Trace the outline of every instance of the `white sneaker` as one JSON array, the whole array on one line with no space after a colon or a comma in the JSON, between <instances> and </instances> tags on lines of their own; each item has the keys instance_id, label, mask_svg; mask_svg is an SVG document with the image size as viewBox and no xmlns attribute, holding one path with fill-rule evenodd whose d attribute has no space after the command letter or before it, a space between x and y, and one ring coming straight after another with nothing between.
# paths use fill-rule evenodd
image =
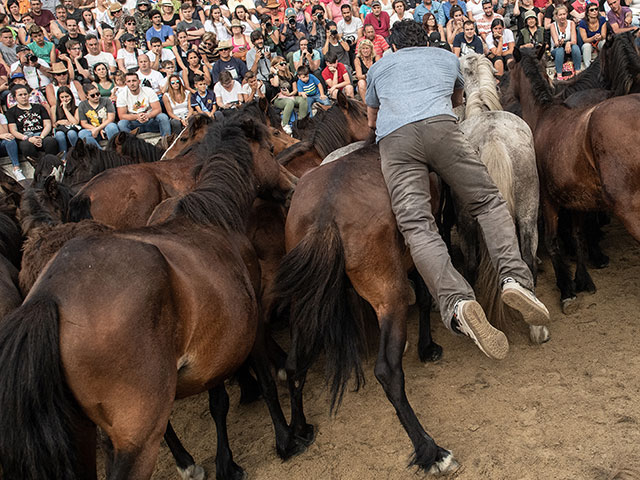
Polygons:
<instances>
[{"instance_id":1,"label":"white sneaker","mask_svg":"<svg viewBox=\"0 0 640 480\"><path fill-rule=\"evenodd\" d=\"M14 168L13 174L16 181L21 181L26 180L26 178L23 174L22 170L19 168L15 169Z\"/></svg>"},{"instance_id":2,"label":"white sneaker","mask_svg":"<svg viewBox=\"0 0 640 480\"><path fill-rule=\"evenodd\" d=\"M536 297L534 293L524 287L512 278L508 277L503 280L501 299L504 303L521 314L525 322L531 325L548 325L550 322L550 315L548 310L544 304Z\"/></svg>"},{"instance_id":3,"label":"white sneaker","mask_svg":"<svg viewBox=\"0 0 640 480\"><path fill-rule=\"evenodd\" d=\"M461 300L455 305L453 320L454 329L471 338L485 355L490 358L499 360L505 358L509 349L508 341L504 333L492 326L487 320L484 312L479 303L473 300Z\"/></svg>"},{"instance_id":4,"label":"white sneaker","mask_svg":"<svg viewBox=\"0 0 640 480\"><path fill-rule=\"evenodd\" d=\"M292 135L292 129L290 125L288 124L282 127L286 134Z\"/></svg>"}]
</instances>

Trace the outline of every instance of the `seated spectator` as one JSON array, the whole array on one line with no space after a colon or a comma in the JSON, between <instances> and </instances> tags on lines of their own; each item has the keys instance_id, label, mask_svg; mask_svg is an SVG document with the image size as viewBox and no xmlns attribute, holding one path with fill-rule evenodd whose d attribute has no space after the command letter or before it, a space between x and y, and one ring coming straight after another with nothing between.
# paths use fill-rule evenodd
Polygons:
<instances>
[{"instance_id":1,"label":"seated spectator","mask_svg":"<svg viewBox=\"0 0 640 480\"><path fill-rule=\"evenodd\" d=\"M257 18L248 12L247 8L243 5L240 4L235 7L233 17L234 20L238 20L245 28L244 33L249 34L255 30L259 28L259 23ZM233 20L230 22L233 23Z\"/></svg>"},{"instance_id":2,"label":"seated spectator","mask_svg":"<svg viewBox=\"0 0 640 480\"><path fill-rule=\"evenodd\" d=\"M257 80L264 83L268 82L271 68L271 59L272 55L269 48L265 44L263 35L260 30L255 30L250 36L253 47L247 54L247 66L250 72L254 73ZM243 78L247 79L246 74Z\"/></svg>"},{"instance_id":3,"label":"seated spectator","mask_svg":"<svg viewBox=\"0 0 640 480\"><path fill-rule=\"evenodd\" d=\"M494 19L491 26L491 33L487 34L486 43L488 52L488 56L492 62L496 70L496 75L499 77L503 75L505 67L507 67L514 61L513 56L513 51L515 43L512 31L504 28L504 23L502 19Z\"/></svg>"},{"instance_id":4,"label":"seated spectator","mask_svg":"<svg viewBox=\"0 0 640 480\"><path fill-rule=\"evenodd\" d=\"M373 0L364 0L360 6L359 10L359 14L360 18L363 22L366 17L372 10L371 6L373 2Z\"/></svg>"},{"instance_id":5,"label":"seated spectator","mask_svg":"<svg viewBox=\"0 0 640 480\"><path fill-rule=\"evenodd\" d=\"M422 25L428 36L431 37L432 33L437 33L440 39L447 39L444 27L438 24L435 15L429 12L423 16L423 21Z\"/></svg>"},{"instance_id":6,"label":"seated spectator","mask_svg":"<svg viewBox=\"0 0 640 480\"><path fill-rule=\"evenodd\" d=\"M637 27L629 24L627 17L631 12L630 7L621 5L621 0L607 0L607 4L609 5L610 9L606 17L613 34L617 34L633 30Z\"/></svg>"},{"instance_id":7,"label":"seated spectator","mask_svg":"<svg viewBox=\"0 0 640 480\"><path fill-rule=\"evenodd\" d=\"M339 62L345 65L348 69L348 72L352 70L351 60L349 55L350 47L348 43L344 40L338 32L336 24L332 21L326 23L327 32L325 44L322 49L322 53L325 57L332 53L336 56ZM369 31L375 27L369 24L364 27L369 30ZM379 35L375 35L378 37L384 38Z\"/></svg>"},{"instance_id":8,"label":"seated spectator","mask_svg":"<svg viewBox=\"0 0 640 480\"><path fill-rule=\"evenodd\" d=\"M382 11L382 7L379 0L374 0L371 5L371 12L367 14L364 21L364 25L372 25L376 34L386 38L389 36L390 20L389 13Z\"/></svg>"},{"instance_id":9,"label":"seated spectator","mask_svg":"<svg viewBox=\"0 0 640 480\"><path fill-rule=\"evenodd\" d=\"M51 73L53 77L53 82L47 85L45 92L48 103L52 106L56 105L57 101L57 92L60 87L64 86L69 87L74 97L75 103L77 106L84 98L84 93L79 82L70 78L69 71L67 67L62 63L54 63L51 69Z\"/></svg>"},{"instance_id":10,"label":"seated spectator","mask_svg":"<svg viewBox=\"0 0 640 480\"><path fill-rule=\"evenodd\" d=\"M336 23L336 24L343 19L341 6L345 5L349 5L350 7L350 2L347 0L331 0L325 3L325 9L328 20L330 20ZM301 21L299 16L297 21ZM295 7L295 1L294 4Z\"/></svg>"},{"instance_id":11,"label":"seated spectator","mask_svg":"<svg viewBox=\"0 0 640 480\"><path fill-rule=\"evenodd\" d=\"M423 2L416 6L413 17L416 22L422 23L422 17L427 13L433 13L435 17L438 24L444 27L445 23L445 17L443 9L440 3L436 1L432 0L423 0Z\"/></svg>"},{"instance_id":12,"label":"seated spectator","mask_svg":"<svg viewBox=\"0 0 640 480\"><path fill-rule=\"evenodd\" d=\"M607 26L606 19L599 14L597 5L593 4L589 4L587 8L587 15L585 19L581 20L578 26L580 36L583 42L582 49L583 60L585 68L589 67L592 57L594 51L598 52L604 45L605 39L607 35Z\"/></svg>"},{"instance_id":13,"label":"seated spectator","mask_svg":"<svg viewBox=\"0 0 640 480\"><path fill-rule=\"evenodd\" d=\"M17 73L22 73L27 82L32 89L38 89L44 87L50 83L49 75L50 69L49 65L46 61L42 60L35 56L27 46L19 45L16 49L18 61L10 65L10 75Z\"/></svg>"},{"instance_id":14,"label":"seated spectator","mask_svg":"<svg viewBox=\"0 0 640 480\"><path fill-rule=\"evenodd\" d=\"M61 38L67 34L66 22L67 18L67 12L65 7L61 3L55 7L55 18L50 24L50 30L51 38L56 47L59 43Z\"/></svg>"},{"instance_id":15,"label":"seated spectator","mask_svg":"<svg viewBox=\"0 0 640 480\"><path fill-rule=\"evenodd\" d=\"M446 35L445 39L451 46L455 38L458 34L463 33L464 28L463 26L465 17L464 16L462 10L459 6L455 6L451 8L451 18L446 25Z\"/></svg>"},{"instance_id":16,"label":"seated spectator","mask_svg":"<svg viewBox=\"0 0 640 480\"><path fill-rule=\"evenodd\" d=\"M194 50L190 50L187 55L187 63L182 72L182 78L185 86L192 94L195 93L196 88L195 83L195 77L200 76L204 77L207 85L211 85L211 75L203 66L198 53Z\"/></svg>"},{"instance_id":17,"label":"seated spectator","mask_svg":"<svg viewBox=\"0 0 640 480\"><path fill-rule=\"evenodd\" d=\"M115 60L117 56L118 51L121 47L120 40L116 40L114 30L110 27L103 25L102 30L102 34L100 42L100 50L113 56Z\"/></svg>"},{"instance_id":18,"label":"seated spectator","mask_svg":"<svg viewBox=\"0 0 640 480\"><path fill-rule=\"evenodd\" d=\"M533 4L533 0L518 0L515 5L513 12L513 16L517 22L517 31L519 31L526 27L524 16L527 11L532 10L538 17L538 23L541 23L542 15L539 9Z\"/></svg>"},{"instance_id":19,"label":"seated spectator","mask_svg":"<svg viewBox=\"0 0 640 480\"><path fill-rule=\"evenodd\" d=\"M102 96L97 87L93 84L88 83L82 86L88 100L82 101L78 107L78 116L82 129L77 136L88 144L92 144L100 149L99 140L109 139L118 133L118 128L115 122L115 109L112 101L108 98Z\"/></svg>"},{"instance_id":20,"label":"seated spectator","mask_svg":"<svg viewBox=\"0 0 640 480\"><path fill-rule=\"evenodd\" d=\"M407 5L404 0L393 0L393 9L394 13L390 16L390 26L393 26L396 22L404 20L413 20L413 14L407 10Z\"/></svg>"},{"instance_id":21,"label":"seated spectator","mask_svg":"<svg viewBox=\"0 0 640 480\"><path fill-rule=\"evenodd\" d=\"M474 22L470 20L466 20L464 23L464 29L463 33L459 34L454 38L453 45L453 53L459 57L467 55L471 53L481 54L485 53L484 45L480 37L476 35L476 31Z\"/></svg>"},{"instance_id":22,"label":"seated spectator","mask_svg":"<svg viewBox=\"0 0 640 480\"><path fill-rule=\"evenodd\" d=\"M296 87L300 96L307 99L308 111L311 112L312 105L316 102L326 106L330 106L331 102L325 94L323 85L315 75L311 74L309 68L304 65L297 68L298 79L296 83Z\"/></svg>"},{"instance_id":23,"label":"seated spectator","mask_svg":"<svg viewBox=\"0 0 640 480\"><path fill-rule=\"evenodd\" d=\"M234 19L231 23L231 29L232 35L230 40L232 47L232 55L240 60L245 61L247 52L251 47L250 41L244 33L246 27L238 20Z\"/></svg>"},{"instance_id":24,"label":"seated spectator","mask_svg":"<svg viewBox=\"0 0 640 480\"><path fill-rule=\"evenodd\" d=\"M211 32L215 34L218 41L230 40L231 36L230 31L230 22L222 14L221 8L218 6L212 6L209 12L209 16L204 25L205 32Z\"/></svg>"},{"instance_id":25,"label":"seated spectator","mask_svg":"<svg viewBox=\"0 0 640 480\"><path fill-rule=\"evenodd\" d=\"M67 12L67 18L74 18L78 23L81 19L81 10L75 7L74 0L63 0L62 3L65 8Z\"/></svg>"},{"instance_id":26,"label":"seated spectator","mask_svg":"<svg viewBox=\"0 0 640 480\"><path fill-rule=\"evenodd\" d=\"M242 86L236 79L235 81L229 72L222 72L219 77L219 81L215 84L214 89L215 98L218 108L222 110L233 108L237 108L244 100L244 95Z\"/></svg>"},{"instance_id":27,"label":"seated spectator","mask_svg":"<svg viewBox=\"0 0 640 480\"><path fill-rule=\"evenodd\" d=\"M321 75L320 65L321 61L320 52L310 47L309 40L302 38L299 43L299 49L294 53L292 58L295 70L297 71L300 66L307 66L309 69L316 77Z\"/></svg>"},{"instance_id":28,"label":"seated spectator","mask_svg":"<svg viewBox=\"0 0 640 480\"><path fill-rule=\"evenodd\" d=\"M127 89L126 80L126 74L118 69L113 76L113 80L115 84L111 94L111 98L114 103L117 103L117 98L120 93Z\"/></svg>"},{"instance_id":29,"label":"seated spectator","mask_svg":"<svg viewBox=\"0 0 640 480\"><path fill-rule=\"evenodd\" d=\"M204 77L198 75L195 80L196 87L195 92L191 93L190 98L190 115L197 114L205 114L213 118L217 108L216 101L216 97L213 91L209 89ZM230 74L227 72L222 72L221 77L226 80ZM231 106L226 106L226 108L231 108ZM233 79L230 80L233 84Z\"/></svg>"},{"instance_id":30,"label":"seated spectator","mask_svg":"<svg viewBox=\"0 0 640 480\"><path fill-rule=\"evenodd\" d=\"M117 65L114 57L109 53L100 51L100 46L97 37L89 33L86 38L86 45L88 53L83 57L86 59L88 68L93 69L96 64L101 63L105 64L111 73L115 72Z\"/></svg>"},{"instance_id":31,"label":"seated spectator","mask_svg":"<svg viewBox=\"0 0 640 480\"><path fill-rule=\"evenodd\" d=\"M102 34L102 30L104 26L106 21L109 17L109 12L110 0L96 0L96 8L90 11L93 13L96 23L98 26L98 39ZM90 32L85 32L86 35Z\"/></svg>"},{"instance_id":32,"label":"seated spectator","mask_svg":"<svg viewBox=\"0 0 640 480\"><path fill-rule=\"evenodd\" d=\"M151 62L151 68L159 71L161 68L162 62L167 61L175 62L175 56L173 53L172 49L163 48L162 43L160 39L155 37L150 40L151 48L147 53L148 58Z\"/></svg>"},{"instance_id":33,"label":"seated spectator","mask_svg":"<svg viewBox=\"0 0 640 480\"><path fill-rule=\"evenodd\" d=\"M93 77L96 84L101 97L108 98L115 100L115 95L113 95L113 91L115 86L115 82L111 78L106 64L101 62L94 65L93 70Z\"/></svg>"},{"instance_id":34,"label":"seated spectator","mask_svg":"<svg viewBox=\"0 0 640 480\"><path fill-rule=\"evenodd\" d=\"M167 79L162 99L168 116L169 116L173 131L182 129L187 126L190 109L190 92L186 90L182 81L178 74L171 74ZM174 127L175 123L179 124Z\"/></svg>"},{"instance_id":35,"label":"seated spectator","mask_svg":"<svg viewBox=\"0 0 640 480\"><path fill-rule=\"evenodd\" d=\"M298 111L298 117L303 118L307 116L308 112L308 104L306 98L302 97L297 94L297 85L294 81L294 76L289 69L286 61L283 57L275 56L272 62L272 77L270 81L272 86L278 91L273 103L277 108L282 109L282 127L286 133L291 134L292 130L289 124L294 108L297 107Z\"/></svg>"},{"instance_id":36,"label":"seated spectator","mask_svg":"<svg viewBox=\"0 0 640 480\"><path fill-rule=\"evenodd\" d=\"M453 6L457 6L461 8L463 12L464 16L468 18L467 10L465 1L460 0L449 0L441 3L442 9L445 16L445 22L448 22L452 18L450 13Z\"/></svg>"},{"instance_id":37,"label":"seated spectator","mask_svg":"<svg viewBox=\"0 0 640 480\"><path fill-rule=\"evenodd\" d=\"M161 63L161 68L160 70L163 75L167 78L175 73L176 73L175 62L166 60Z\"/></svg>"},{"instance_id":38,"label":"seated spectator","mask_svg":"<svg viewBox=\"0 0 640 480\"><path fill-rule=\"evenodd\" d=\"M15 138L9 131L7 118L4 114L0 113L0 155L3 156L8 155L13 165L13 172L14 178L18 181L26 180L21 169L19 161L18 146Z\"/></svg>"},{"instance_id":39,"label":"seated spectator","mask_svg":"<svg viewBox=\"0 0 640 480\"><path fill-rule=\"evenodd\" d=\"M55 107L53 110L53 115L51 119L54 129L54 136L57 142L59 151L66 155L67 151L68 145L74 146L77 142L79 129L81 129L78 114L78 110L71 91L68 87L64 86L58 88Z\"/></svg>"},{"instance_id":40,"label":"seated spectator","mask_svg":"<svg viewBox=\"0 0 640 480\"><path fill-rule=\"evenodd\" d=\"M24 85L30 90L29 101L32 104L38 104L45 108L48 114L51 115L51 111L50 106L40 89L31 89L22 73L17 72L13 74L12 73L8 87L10 89L5 99L5 101L7 108L11 108L17 105L17 101L11 92L16 85Z\"/></svg>"},{"instance_id":41,"label":"seated spectator","mask_svg":"<svg viewBox=\"0 0 640 480\"><path fill-rule=\"evenodd\" d=\"M52 12L48 10L42 8L42 4L41 0L31 0L31 11L30 13L36 25L40 26L48 35L49 31L51 22L55 20Z\"/></svg>"},{"instance_id":42,"label":"seated spectator","mask_svg":"<svg viewBox=\"0 0 640 480\"><path fill-rule=\"evenodd\" d=\"M388 44L385 39L381 36L375 34L373 27L369 25L364 27L364 35L358 42L356 46L356 56L358 52L359 45L364 38L372 42L374 46L374 52L377 58L381 58L386 50L390 48Z\"/></svg>"},{"instance_id":43,"label":"seated spectator","mask_svg":"<svg viewBox=\"0 0 640 480\"><path fill-rule=\"evenodd\" d=\"M83 54L87 53L85 46L86 40L85 36L80 33L78 23L75 18L67 18L66 25L68 33L61 38L58 47L60 53L67 53L67 49L66 44L69 40L75 40L81 45Z\"/></svg>"},{"instance_id":44,"label":"seated spectator","mask_svg":"<svg viewBox=\"0 0 640 480\"><path fill-rule=\"evenodd\" d=\"M586 17L587 3L589 3L585 0L573 0L569 3L571 3L573 10L569 13L569 17L574 20L576 24ZM597 0L590 1L588 2L594 4L597 8L598 4Z\"/></svg>"},{"instance_id":45,"label":"seated spectator","mask_svg":"<svg viewBox=\"0 0 640 480\"><path fill-rule=\"evenodd\" d=\"M193 16L195 10L190 2L185 2L181 4L180 10L183 20L176 25L176 31L181 30L186 32L189 43L196 45L198 45L203 34L205 33L203 23L198 19L194 19Z\"/></svg>"},{"instance_id":46,"label":"seated spectator","mask_svg":"<svg viewBox=\"0 0 640 480\"><path fill-rule=\"evenodd\" d=\"M143 53L142 50L136 47L137 39L132 34L126 33L121 38L124 47L118 50L116 60L118 67L122 72L126 73L130 70L138 67L138 57Z\"/></svg>"},{"instance_id":47,"label":"seated spectator","mask_svg":"<svg viewBox=\"0 0 640 480\"><path fill-rule=\"evenodd\" d=\"M52 125L50 117L45 108L37 104L31 104L29 101L29 91L26 85L14 85L12 93L18 104L9 109L6 115L9 126L9 132L17 139L19 150L24 156L38 157L38 152L43 151L54 155L57 151L57 144L55 139L50 134L52 130Z\"/></svg>"},{"instance_id":48,"label":"seated spectator","mask_svg":"<svg viewBox=\"0 0 640 480\"><path fill-rule=\"evenodd\" d=\"M296 11L292 8L287 8L285 14L286 20L281 27L280 32L281 37L280 41L282 51L289 59L298 46L299 40L308 35L307 29L303 23L298 23L296 20Z\"/></svg>"},{"instance_id":49,"label":"seated spectator","mask_svg":"<svg viewBox=\"0 0 640 480\"><path fill-rule=\"evenodd\" d=\"M249 102L255 99L265 98L266 90L264 82L258 79L256 74L250 70L245 74L244 81L242 86L242 90L244 97L244 103Z\"/></svg>"},{"instance_id":50,"label":"seated spectator","mask_svg":"<svg viewBox=\"0 0 640 480\"><path fill-rule=\"evenodd\" d=\"M192 48L187 35L186 31L182 30L178 30L176 34L176 44L171 49L176 61L178 70L181 71L185 69L187 52L191 50Z\"/></svg>"},{"instance_id":51,"label":"seated spectator","mask_svg":"<svg viewBox=\"0 0 640 480\"><path fill-rule=\"evenodd\" d=\"M44 31L39 25L34 25L29 29L29 33L33 41L28 44L29 50L40 59L51 64L56 61L56 50L53 43L45 40L44 35Z\"/></svg>"},{"instance_id":52,"label":"seated spectator","mask_svg":"<svg viewBox=\"0 0 640 480\"><path fill-rule=\"evenodd\" d=\"M324 7L319 4L315 4L311 10L311 19L308 23L308 38L312 47L315 49L322 49L326 41L326 13Z\"/></svg>"},{"instance_id":53,"label":"seated spectator","mask_svg":"<svg viewBox=\"0 0 640 480\"><path fill-rule=\"evenodd\" d=\"M370 41L365 39L360 44L358 53L355 59L355 68L358 92L361 99L364 99L366 95L367 78L368 69L380 58L376 58L374 54L373 45Z\"/></svg>"},{"instance_id":54,"label":"seated spectator","mask_svg":"<svg viewBox=\"0 0 640 480\"><path fill-rule=\"evenodd\" d=\"M227 41L220 41L217 50L220 54L220 58L213 66L211 73L211 79L213 83L217 83L220 73L224 71L231 73L232 77L237 80L242 79L248 70L245 63L231 55L231 48L232 50L231 42Z\"/></svg>"},{"instance_id":55,"label":"seated spectator","mask_svg":"<svg viewBox=\"0 0 640 480\"><path fill-rule=\"evenodd\" d=\"M8 87L9 80L8 76L8 72L4 65L0 63L0 99L3 100L6 94L5 93Z\"/></svg>"},{"instance_id":56,"label":"seated spectator","mask_svg":"<svg viewBox=\"0 0 640 480\"><path fill-rule=\"evenodd\" d=\"M0 61L9 72L12 64L16 63L18 59L16 51L17 46L11 29L7 27L0 28Z\"/></svg>"},{"instance_id":57,"label":"seated spectator","mask_svg":"<svg viewBox=\"0 0 640 480\"><path fill-rule=\"evenodd\" d=\"M130 72L126 74L126 87L119 91L116 104L118 116L120 120L118 124L119 131L130 132L132 129L139 128L141 133L148 132L158 132L163 136L171 133L171 127L168 116L163 113L157 96L151 88L141 86L140 81L136 73Z\"/></svg>"},{"instance_id":58,"label":"seated spectator","mask_svg":"<svg viewBox=\"0 0 640 480\"><path fill-rule=\"evenodd\" d=\"M219 55L216 50L218 43L214 33L210 32L206 32L203 36L200 44L198 48L198 52L201 59L205 66L206 70L211 71L214 63L219 59Z\"/></svg>"},{"instance_id":59,"label":"seated spectator","mask_svg":"<svg viewBox=\"0 0 640 480\"><path fill-rule=\"evenodd\" d=\"M563 66L565 62L565 58L570 55L572 59L574 72L579 73L581 66L582 59L580 49L577 45L577 35L574 21L568 19L568 9L564 6L557 6L555 10L555 20L551 26L551 54L555 61L556 76L563 77Z\"/></svg>"},{"instance_id":60,"label":"seated spectator","mask_svg":"<svg viewBox=\"0 0 640 480\"><path fill-rule=\"evenodd\" d=\"M491 29L491 25L493 21L497 18L502 19L503 17L496 13L494 13L492 0L483 0L482 2L483 14L479 18L475 19L477 30L479 35L482 39L486 41L486 36L490 33Z\"/></svg>"},{"instance_id":61,"label":"seated spectator","mask_svg":"<svg viewBox=\"0 0 640 480\"><path fill-rule=\"evenodd\" d=\"M164 76L158 71L152 69L149 57L145 54L141 54L138 58L139 70L136 72L140 80L142 85L150 88L160 97L162 96L162 92L164 88L166 80Z\"/></svg>"},{"instance_id":62,"label":"seated spectator","mask_svg":"<svg viewBox=\"0 0 640 480\"><path fill-rule=\"evenodd\" d=\"M174 33L171 27L162 23L162 14L157 10L151 10L149 14L152 24L150 28L146 31L145 36L148 48L151 49L151 40L154 38L159 38L163 47L170 47L174 45Z\"/></svg>"},{"instance_id":63,"label":"seated spectator","mask_svg":"<svg viewBox=\"0 0 640 480\"><path fill-rule=\"evenodd\" d=\"M151 5L150 0L137 0L135 10L133 14L135 21L136 30L135 35L140 41L138 46L146 50L147 48L147 41L146 34L152 26L152 21L150 17Z\"/></svg>"},{"instance_id":64,"label":"seated spectator","mask_svg":"<svg viewBox=\"0 0 640 480\"><path fill-rule=\"evenodd\" d=\"M128 35L132 37L135 41L134 48L141 49L144 45L146 48L146 42L144 34L141 37L138 33L138 29L137 25L136 20L132 15L125 16L123 21L124 29L120 29L116 35L116 39L119 39L122 43L124 37Z\"/></svg>"},{"instance_id":65,"label":"seated spectator","mask_svg":"<svg viewBox=\"0 0 640 480\"><path fill-rule=\"evenodd\" d=\"M90 34L99 37L99 30L98 23L93 15L92 11L88 9L83 9L81 14L82 18L78 25L79 27L80 33L86 36Z\"/></svg>"},{"instance_id":66,"label":"seated spectator","mask_svg":"<svg viewBox=\"0 0 640 480\"><path fill-rule=\"evenodd\" d=\"M537 16L533 11L530 10L525 13L526 28L525 28L518 32L518 37L516 43L516 48L535 48L544 44L544 29L538 25Z\"/></svg>"},{"instance_id":67,"label":"seated spectator","mask_svg":"<svg viewBox=\"0 0 640 480\"><path fill-rule=\"evenodd\" d=\"M335 99L339 91L342 91L347 97L352 98L354 97L354 90L348 73L345 65L339 62L336 55L330 52L325 58L326 66L322 73L322 75L328 88L328 97Z\"/></svg>"},{"instance_id":68,"label":"seated spectator","mask_svg":"<svg viewBox=\"0 0 640 480\"><path fill-rule=\"evenodd\" d=\"M90 77L87 60L83 57L82 48L78 41L74 40L69 40L66 45L67 54L60 53L59 60L67 64L67 67L71 73L71 77L81 83Z\"/></svg>"},{"instance_id":69,"label":"seated spectator","mask_svg":"<svg viewBox=\"0 0 640 480\"><path fill-rule=\"evenodd\" d=\"M350 4L346 3L341 6L342 19L337 24L337 28L338 32L342 37L350 46L354 45L363 35L364 24L363 23L358 16L353 16ZM396 0L400 2L404 0Z\"/></svg>"},{"instance_id":70,"label":"seated spectator","mask_svg":"<svg viewBox=\"0 0 640 480\"><path fill-rule=\"evenodd\" d=\"M172 28L173 29L177 24L180 20L180 15L175 11L174 6L172 0L161 0L158 4L161 9L162 23Z\"/></svg>"}]
</instances>

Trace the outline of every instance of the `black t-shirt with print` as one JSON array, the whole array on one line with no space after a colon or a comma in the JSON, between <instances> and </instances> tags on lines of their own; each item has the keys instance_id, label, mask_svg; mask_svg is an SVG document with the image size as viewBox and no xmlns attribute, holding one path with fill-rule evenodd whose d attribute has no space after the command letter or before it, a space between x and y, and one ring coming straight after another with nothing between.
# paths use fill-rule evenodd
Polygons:
<instances>
[{"instance_id":1,"label":"black t-shirt with print","mask_svg":"<svg viewBox=\"0 0 640 480\"><path fill-rule=\"evenodd\" d=\"M24 134L41 132L44 128L44 120L49 120L50 118L45 108L39 104L31 104L29 109L22 109L17 105L8 110L6 116L9 124L16 124L18 132Z\"/></svg>"}]
</instances>

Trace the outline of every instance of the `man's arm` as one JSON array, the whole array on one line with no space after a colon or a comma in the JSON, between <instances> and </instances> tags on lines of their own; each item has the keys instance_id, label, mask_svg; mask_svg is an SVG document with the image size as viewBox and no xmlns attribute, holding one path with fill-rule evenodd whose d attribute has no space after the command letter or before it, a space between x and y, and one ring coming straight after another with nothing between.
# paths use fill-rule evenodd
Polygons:
<instances>
[{"instance_id":1,"label":"man's arm","mask_svg":"<svg viewBox=\"0 0 640 480\"><path fill-rule=\"evenodd\" d=\"M154 118L161 113L162 113L162 110L160 104L158 100L155 101L150 103L151 110L147 112L147 116L151 119L152 118Z\"/></svg>"},{"instance_id":2,"label":"man's arm","mask_svg":"<svg viewBox=\"0 0 640 480\"><path fill-rule=\"evenodd\" d=\"M123 107L119 106L117 107L118 117L121 119L131 121L136 121L138 118L137 114L129 113L128 114L127 107L125 106Z\"/></svg>"},{"instance_id":3,"label":"man's arm","mask_svg":"<svg viewBox=\"0 0 640 480\"><path fill-rule=\"evenodd\" d=\"M375 129L376 128L376 124L378 112L379 109L373 107L367 106L367 115L368 125L371 129Z\"/></svg>"}]
</instances>

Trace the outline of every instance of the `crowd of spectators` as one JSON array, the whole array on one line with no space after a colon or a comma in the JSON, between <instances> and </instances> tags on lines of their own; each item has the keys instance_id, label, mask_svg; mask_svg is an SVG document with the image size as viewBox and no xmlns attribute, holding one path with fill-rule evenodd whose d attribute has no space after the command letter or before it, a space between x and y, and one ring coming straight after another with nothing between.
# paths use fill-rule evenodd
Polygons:
<instances>
[{"instance_id":1,"label":"crowd of spectators","mask_svg":"<svg viewBox=\"0 0 640 480\"><path fill-rule=\"evenodd\" d=\"M365 97L368 69L391 50L387 42L391 27L398 21L416 21L429 33L431 45L447 48L460 57L472 52L488 55L500 76L513 60L513 49L546 45L555 61L557 76L562 76L570 63L575 73L587 67L602 46L608 29L618 32L634 29L631 11L618 0L499 0L447 0L338 0L161 0L62 0L10 0L0 4L0 99L4 114L0 115L0 148L10 156L20 179L18 154L37 156L38 152L64 152L80 138L97 146L120 131L178 132L195 112L213 116L256 98L266 97L282 114L282 126L289 134L292 118L303 118L328 105L341 91L348 97Z\"/></svg>"}]
</instances>

